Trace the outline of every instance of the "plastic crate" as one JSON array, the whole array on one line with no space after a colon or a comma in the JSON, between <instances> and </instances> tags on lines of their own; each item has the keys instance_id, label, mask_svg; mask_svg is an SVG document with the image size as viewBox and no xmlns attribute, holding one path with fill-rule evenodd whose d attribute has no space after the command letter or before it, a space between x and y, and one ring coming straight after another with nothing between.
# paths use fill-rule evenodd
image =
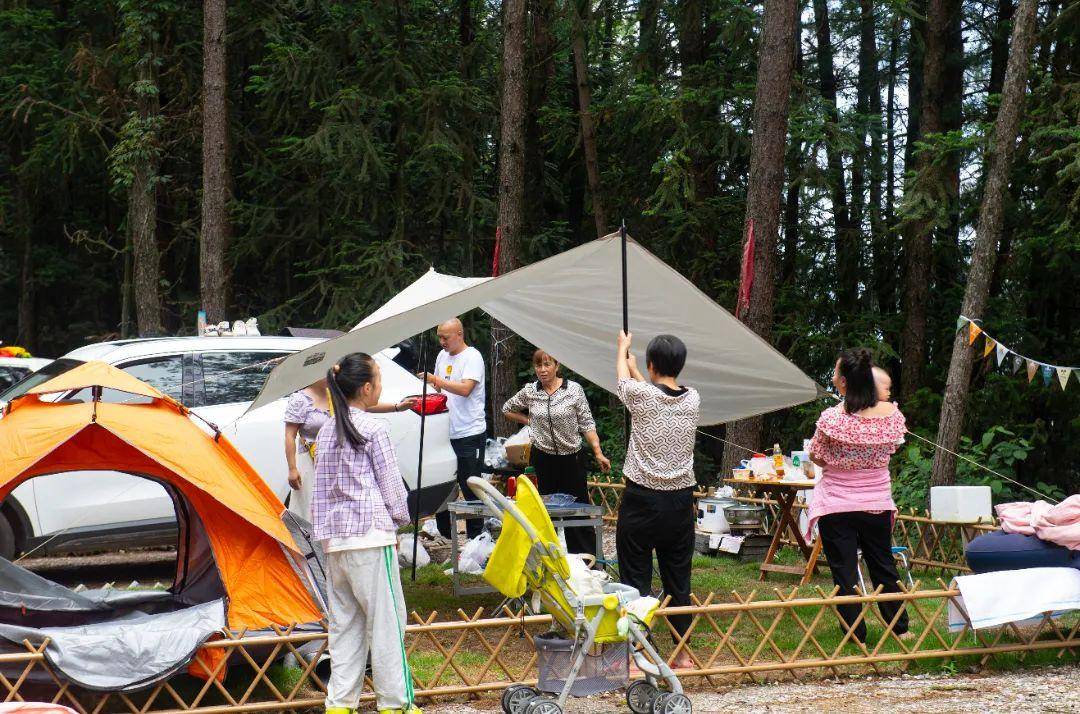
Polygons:
<instances>
[{"instance_id":1,"label":"plastic crate","mask_svg":"<svg viewBox=\"0 0 1080 714\"><path fill-rule=\"evenodd\" d=\"M569 692L574 696L586 696L624 688L628 681L628 646L626 641L599 646L598 654L588 653ZM537 690L550 693L560 693L564 687L575 658L574 641L550 634L534 637L538 658L538 677Z\"/></svg>"}]
</instances>

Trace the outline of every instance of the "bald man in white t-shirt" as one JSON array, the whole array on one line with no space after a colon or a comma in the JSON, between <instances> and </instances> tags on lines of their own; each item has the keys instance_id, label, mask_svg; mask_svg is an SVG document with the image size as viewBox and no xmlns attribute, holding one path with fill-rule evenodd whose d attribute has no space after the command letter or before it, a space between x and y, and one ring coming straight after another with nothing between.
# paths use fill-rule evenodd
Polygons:
<instances>
[{"instance_id":1,"label":"bald man in white t-shirt","mask_svg":"<svg viewBox=\"0 0 1080 714\"><path fill-rule=\"evenodd\" d=\"M457 457L457 481L465 499L477 498L467 484L468 477L480 476L487 433L485 410L485 367L483 357L479 351L465 343L462 323L457 317L440 324L437 333L442 350L437 356L434 373L426 373L429 384L438 391L446 395L450 421L450 443ZM466 519L466 532L470 539L480 534L483 522L479 519ZM440 533L450 538L449 514L443 510L436 518Z\"/></svg>"}]
</instances>

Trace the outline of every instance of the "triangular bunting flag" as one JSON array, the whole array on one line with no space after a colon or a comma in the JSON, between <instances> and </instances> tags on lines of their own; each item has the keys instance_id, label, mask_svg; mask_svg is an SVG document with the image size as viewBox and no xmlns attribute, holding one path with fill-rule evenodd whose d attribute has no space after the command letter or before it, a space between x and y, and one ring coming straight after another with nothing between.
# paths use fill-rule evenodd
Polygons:
<instances>
[{"instance_id":1,"label":"triangular bunting flag","mask_svg":"<svg viewBox=\"0 0 1080 714\"><path fill-rule=\"evenodd\" d=\"M1013 354L1013 372L1014 374L1020 371L1024 364L1024 359L1019 355Z\"/></svg>"},{"instance_id":2,"label":"triangular bunting flag","mask_svg":"<svg viewBox=\"0 0 1080 714\"><path fill-rule=\"evenodd\" d=\"M1050 386L1052 381L1054 372L1053 368L1049 365L1042 365L1041 370L1043 379L1045 386Z\"/></svg>"},{"instance_id":3,"label":"triangular bunting flag","mask_svg":"<svg viewBox=\"0 0 1080 714\"><path fill-rule=\"evenodd\" d=\"M994 340L986 336L984 351L983 352L983 358L986 358L995 348L996 344Z\"/></svg>"},{"instance_id":4,"label":"triangular bunting flag","mask_svg":"<svg viewBox=\"0 0 1080 714\"><path fill-rule=\"evenodd\" d=\"M1063 390L1065 390L1069 377L1071 373L1071 368L1065 367L1058 367L1056 369L1059 381Z\"/></svg>"},{"instance_id":5,"label":"triangular bunting flag","mask_svg":"<svg viewBox=\"0 0 1080 714\"><path fill-rule=\"evenodd\" d=\"M956 326L956 330L958 331L963 328L964 325L968 322L967 318L961 316L957 318Z\"/></svg>"},{"instance_id":6,"label":"triangular bunting flag","mask_svg":"<svg viewBox=\"0 0 1080 714\"><path fill-rule=\"evenodd\" d=\"M969 322L969 345L973 345L980 333L981 335L982 329L978 325L973 322Z\"/></svg>"},{"instance_id":7,"label":"triangular bunting flag","mask_svg":"<svg viewBox=\"0 0 1080 714\"><path fill-rule=\"evenodd\" d=\"M1038 364L1032 360L1028 359L1027 362L1027 374L1028 382L1030 383L1038 370Z\"/></svg>"},{"instance_id":8,"label":"triangular bunting flag","mask_svg":"<svg viewBox=\"0 0 1080 714\"><path fill-rule=\"evenodd\" d=\"M1000 343L996 344L996 357L999 368L1003 363L1009 351L1005 346Z\"/></svg>"}]
</instances>

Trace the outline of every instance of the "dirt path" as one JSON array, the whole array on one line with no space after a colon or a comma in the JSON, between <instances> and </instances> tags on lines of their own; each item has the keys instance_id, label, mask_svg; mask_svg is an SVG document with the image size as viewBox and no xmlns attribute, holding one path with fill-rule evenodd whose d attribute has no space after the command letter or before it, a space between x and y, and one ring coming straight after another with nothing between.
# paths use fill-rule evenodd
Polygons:
<instances>
[{"instance_id":1,"label":"dirt path","mask_svg":"<svg viewBox=\"0 0 1080 714\"><path fill-rule=\"evenodd\" d=\"M891 714L934 712L939 713L983 712L997 714L1005 712L1080 712L1080 665L981 675L928 675L832 680L802 684L788 683L737 687L717 692L690 692L695 713L752 711L759 712L842 712L849 714L884 712ZM575 714L628 711L620 692L587 699L572 700L566 711ZM426 714L461 714L501 711L496 700L492 697L469 705L437 705L424 707Z\"/></svg>"}]
</instances>

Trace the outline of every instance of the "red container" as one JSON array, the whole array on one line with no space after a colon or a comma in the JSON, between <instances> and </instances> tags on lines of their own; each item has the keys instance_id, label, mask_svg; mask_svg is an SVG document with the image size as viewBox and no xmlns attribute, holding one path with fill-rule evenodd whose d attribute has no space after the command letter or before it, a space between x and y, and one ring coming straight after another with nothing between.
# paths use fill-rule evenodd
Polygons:
<instances>
[{"instance_id":1,"label":"red container","mask_svg":"<svg viewBox=\"0 0 1080 714\"><path fill-rule=\"evenodd\" d=\"M516 477L512 476L508 476L506 479L506 496L509 498L514 498L516 495Z\"/></svg>"},{"instance_id":2,"label":"red container","mask_svg":"<svg viewBox=\"0 0 1080 714\"><path fill-rule=\"evenodd\" d=\"M447 397L442 394L429 394L425 396L417 395L410 397L416 399L417 401L411 410L418 414L423 414L430 415L448 412L447 401Z\"/></svg>"}]
</instances>

